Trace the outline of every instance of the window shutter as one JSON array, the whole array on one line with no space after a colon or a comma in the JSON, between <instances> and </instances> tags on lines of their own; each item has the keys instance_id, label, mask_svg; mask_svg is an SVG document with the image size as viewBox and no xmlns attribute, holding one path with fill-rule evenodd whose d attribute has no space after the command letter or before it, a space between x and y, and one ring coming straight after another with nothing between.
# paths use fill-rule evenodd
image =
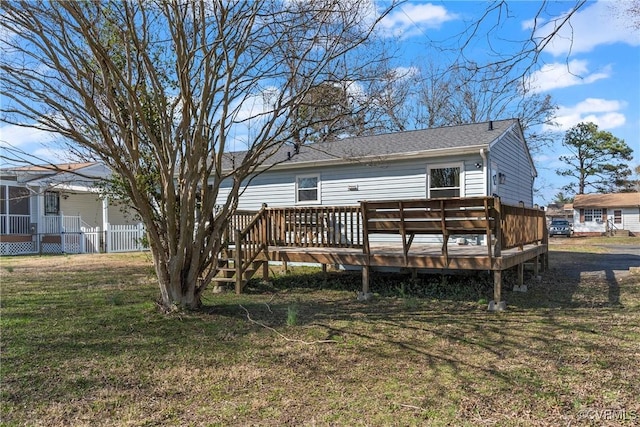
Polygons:
<instances>
[{"instance_id":1,"label":"window shutter","mask_svg":"<svg viewBox=\"0 0 640 427\"><path fill-rule=\"evenodd\" d=\"M580 223L584 223L585 222L584 213L584 209L580 209Z\"/></svg>"}]
</instances>

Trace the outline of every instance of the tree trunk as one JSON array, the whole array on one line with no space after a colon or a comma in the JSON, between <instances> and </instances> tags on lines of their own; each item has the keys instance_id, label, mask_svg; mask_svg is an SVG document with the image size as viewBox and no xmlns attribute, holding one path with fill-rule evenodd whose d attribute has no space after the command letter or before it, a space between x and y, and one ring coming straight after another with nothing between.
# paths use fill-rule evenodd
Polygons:
<instances>
[{"instance_id":1,"label":"tree trunk","mask_svg":"<svg viewBox=\"0 0 640 427\"><path fill-rule=\"evenodd\" d=\"M158 303L161 310L166 313L175 311L186 310L195 310L201 307L201 292L197 292L198 287L197 279L189 279L187 278L194 277L198 278L199 274L179 274L179 272L188 272L190 262L183 258L183 262L179 265L176 258L169 258L166 262L163 254L158 254L152 250L156 274L158 278L158 284L160 292Z\"/></svg>"}]
</instances>

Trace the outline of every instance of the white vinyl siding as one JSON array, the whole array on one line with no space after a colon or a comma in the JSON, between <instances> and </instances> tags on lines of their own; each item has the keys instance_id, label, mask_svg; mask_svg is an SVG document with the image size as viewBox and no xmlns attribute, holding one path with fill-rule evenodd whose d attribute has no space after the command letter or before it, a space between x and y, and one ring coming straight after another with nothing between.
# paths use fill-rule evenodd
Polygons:
<instances>
[{"instance_id":1,"label":"white vinyl siding","mask_svg":"<svg viewBox=\"0 0 640 427\"><path fill-rule=\"evenodd\" d=\"M82 220L90 227L102 227L103 223L102 200L94 193L73 193L67 195L66 199L63 197L60 205L62 214L69 216L81 216ZM108 209L108 222L113 225L137 224L139 221L132 209L123 209L123 206L115 202L110 202Z\"/></svg>"},{"instance_id":2,"label":"white vinyl siding","mask_svg":"<svg viewBox=\"0 0 640 427\"><path fill-rule=\"evenodd\" d=\"M482 161L479 155L472 158L453 158L449 162L435 161L427 163L424 159L411 160L383 163L366 164L355 161L342 165L336 165L322 168L318 167L303 169L275 170L264 173L254 178L240 197L238 209L258 210L264 202L269 206L296 206L296 176L318 176L321 205L332 206L358 205L362 200L387 200L421 198L427 198L427 169L432 165L453 164L461 168L461 195L466 197L477 196L485 196L483 168L476 168L474 164ZM230 181L221 187L217 202L220 206L226 202L229 192Z\"/></svg>"},{"instance_id":3,"label":"white vinyl siding","mask_svg":"<svg viewBox=\"0 0 640 427\"><path fill-rule=\"evenodd\" d=\"M578 233L602 233L606 231L606 221L603 220L603 208L584 208L582 213L583 217L583 221L581 223L581 210L578 208L574 208L574 231ZM629 207L617 208L607 208L607 212L610 219L614 220L616 211L620 211L621 215L621 223L613 223L617 228L627 230L633 233L640 233L640 207ZM601 220L597 221L599 217Z\"/></svg>"},{"instance_id":4,"label":"white vinyl siding","mask_svg":"<svg viewBox=\"0 0 640 427\"><path fill-rule=\"evenodd\" d=\"M630 207L622 208L622 225L625 230L631 231L635 233L640 233L640 206L638 207Z\"/></svg>"},{"instance_id":5,"label":"white vinyl siding","mask_svg":"<svg viewBox=\"0 0 640 427\"><path fill-rule=\"evenodd\" d=\"M489 178L493 182L493 175L496 175L497 185L492 187L492 192L500 197L503 203L515 205L522 201L527 206L533 206L533 183L535 176L535 170L528 154L526 144L518 135L517 126L514 126L494 143L490 146L489 151L490 160L491 164L495 164L496 168L492 167ZM499 182L498 174L504 174L503 183Z\"/></svg>"}]
</instances>

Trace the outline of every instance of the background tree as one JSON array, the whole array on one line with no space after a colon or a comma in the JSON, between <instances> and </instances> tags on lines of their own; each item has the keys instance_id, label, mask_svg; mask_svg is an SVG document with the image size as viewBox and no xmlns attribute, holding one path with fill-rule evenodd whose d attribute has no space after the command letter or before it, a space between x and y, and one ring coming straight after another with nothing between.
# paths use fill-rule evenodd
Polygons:
<instances>
[{"instance_id":1,"label":"background tree","mask_svg":"<svg viewBox=\"0 0 640 427\"><path fill-rule=\"evenodd\" d=\"M568 196L563 192L557 192L552 201L552 203L556 204L561 206L569 203L573 203L573 197Z\"/></svg>"},{"instance_id":2,"label":"background tree","mask_svg":"<svg viewBox=\"0 0 640 427\"><path fill-rule=\"evenodd\" d=\"M310 89L300 104L297 114L300 122L306 125L300 129L300 142L305 143L334 140L345 137L360 136L365 133L366 125L364 119L364 110L356 103L347 83L335 82L325 82Z\"/></svg>"},{"instance_id":3,"label":"background tree","mask_svg":"<svg viewBox=\"0 0 640 427\"><path fill-rule=\"evenodd\" d=\"M560 156L560 160L565 162L569 167L558 169L557 173L562 176L572 177L577 180L565 186L564 190L577 194L584 194L587 189L598 193L615 192L619 186L632 173L625 161L631 161L633 150L622 140L613 136L610 132L599 130L596 124L590 122L586 123L580 123L567 131L563 140L563 145L571 154Z\"/></svg>"},{"instance_id":4,"label":"background tree","mask_svg":"<svg viewBox=\"0 0 640 427\"><path fill-rule=\"evenodd\" d=\"M636 165L632 170L632 173L624 179L617 183L618 187L618 191L623 192L640 192L640 165Z\"/></svg>"},{"instance_id":5,"label":"background tree","mask_svg":"<svg viewBox=\"0 0 640 427\"><path fill-rule=\"evenodd\" d=\"M314 115L305 118L296 113L313 91L327 81L344 82L366 80L384 54L369 46L364 57L356 54L386 11L372 16L368 1L311 0L302 2L254 1L103 1L99 2L7 1L1 3L4 54L0 60L0 85L7 101L1 107L3 122L49 131L68 138L68 148L78 157L101 160L115 172L114 186L129 198L146 227L160 290L160 306L167 311L176 307L197 308L201 303L201 296L215 274L222 234L237 205L243 186L261 164L284 144L295 140L295 130L310 126ZM246 111L246 106L269 92L269 102L255 111ZM248 121L255 125L253 132L239 143L237 133ZM245 153L228 166L224 161L229 152L243 148ZM325 120L335 120L344 111L327 110ZM217 197L222 195L224 203L216 208ZM222 191L223 181L229 188Z\"/></svg>"},{"instance_id":6,"label":"background tree","mask_svg":"<svg viewBox=\"0 0 640 427\"><path fill-rule=\"evenodd\" d=\"M370 90L370 111L377 110L376 116L367 118L369 122L379 122L373 128L389 131L398 131L464 124L493 120L507 119L516 117L520 119L530 149L534 152L538 152L552 141L553 135L549 132L540 132L541 125L553 125L557 108L549 96L533 92L521 84L514 82L510 76L502 74L498 66L486 67L480 71L471 69L469 65L461 65L439 68L431 63L423 67L415 67L390 72Z\"/></svg>"}]
</instances>

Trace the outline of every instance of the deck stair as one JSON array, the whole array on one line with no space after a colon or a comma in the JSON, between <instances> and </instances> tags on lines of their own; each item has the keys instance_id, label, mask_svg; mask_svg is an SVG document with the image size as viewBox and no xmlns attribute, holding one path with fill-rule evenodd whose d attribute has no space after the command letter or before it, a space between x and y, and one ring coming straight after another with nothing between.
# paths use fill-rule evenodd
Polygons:
<instances>
[{"instance_id":1,"label":"deck stair","mask_svg":"<svg viewBox=\"0 0 640 427\"><path fill-rule=\"evenodd\" d=\"M215 287L224 288L230 284L235 285L236 289L239 285L241 291L260 268L264 266L265 261L253 261L243 268L236 268L236 262L231 251L227 257L220 257L218 260L217 275L211 280ZM237 278L238 276L242 277L238 282Z\"/></svg>"}]
</instances>

